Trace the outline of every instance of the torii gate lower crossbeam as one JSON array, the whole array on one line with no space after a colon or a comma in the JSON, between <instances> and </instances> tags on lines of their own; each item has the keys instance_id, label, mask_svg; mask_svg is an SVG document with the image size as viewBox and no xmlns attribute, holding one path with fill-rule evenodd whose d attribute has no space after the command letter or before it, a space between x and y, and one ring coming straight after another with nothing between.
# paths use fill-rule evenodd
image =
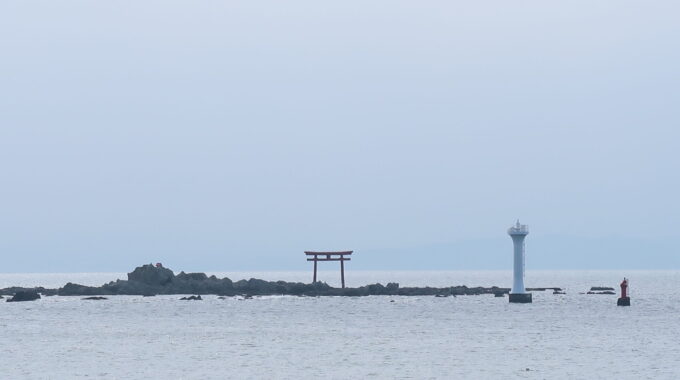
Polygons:
<instances>
[{"instance_id":1,"label":"torii gate lower crossbeam","mask_svg":"<svg viewBox=\"0 0 680 380\"><path fill-rule=\"evenodd\" d=\"M354 251L327 252L323 252L305 251L306 256L314 256L312 257L308 257L307 261L314 261L313 283L317 282L317 262L322 261L339 261L341 270L341 278L342 288L345 288L344 269L344 261L349 261L352 259L349 257L344 257L351 255Z\"/></svg>"}]
</instances>

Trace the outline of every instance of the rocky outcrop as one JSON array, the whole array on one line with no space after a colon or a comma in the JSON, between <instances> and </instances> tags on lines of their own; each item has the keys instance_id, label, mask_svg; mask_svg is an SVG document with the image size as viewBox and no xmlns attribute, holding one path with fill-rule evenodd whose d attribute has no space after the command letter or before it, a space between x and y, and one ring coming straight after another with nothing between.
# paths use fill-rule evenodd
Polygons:
<instances>
[{"instance_id":1,"label":"rocky outcrop","mask_svg":"<svg viewBox=\"0 0 680 380\"><path fill-rule=\"evenodd\" d=\"M0 289L0 295L7 296L12 296L18 292L35 292L43 295L44 296L51 296L57 294L57 289L50 289L42 287L34 287L30 288L22 287L10 287L8 288Z\"/></svg>"},{"instance_id":2,"label":"rocky outcrop","mask_svg":"<svg viewBox=\"0 0 680 380\"><path fill-rule=\"evenodd\" d=\"M201 295L212 294L224 297L231 296L241 296L245 298L254 296L275 295L320 296L371 296L378 295L401 296L438 296L442 297L468 295L493 294L497 296L508 294L510 288L453 286L440 288L430 287L402 287L397 283L390 283L383 285L379 283L353 288L334 288L323 282L308 283L279 281L267 281L255 278L233 282L228 278L219 278L201 273L180 273L176 275L169 269L161 266L144 265L127 274L128 279L113 281L98 287L87 286L73 283L68 283L60 289L50 289L36 288L32 290L42 289L41 293L50 295L101 297L112 295L139 295L143 296L193 294L197 297ZM12 290L26 290L22 288L0 289L0 294L13 294ZM558 288L541 288L545 289L560 289Z\"/></svg>"},{"instance_id":3,"label":"rocky outcrop","mask_svg":"<svg viewBox=\"0 0 680 380\"><path fill-rule=\"evenodd\" d=\"M91 287L72 283L68 283L57 291L59 295L69 296L96 295L102 296L107 295L135 295L152 296L160 294L203 294L236 295L232 281L227 278L219 279L213 275L209 277L203 273L186 273L182 272L176 276L170 269L148 265L136 268L133 272L128 274L128 280L119 280L110 282L99 287Z\"/></svg>"},{"instance_id":4,"label":"rocky outcrop","mask_svg":"<svg viewBox=\"0 0 680 380\"><path fill-rule=\"evenodd\" d=\"M58 295L64 295L68 296L73 295L81 296L100 295L104 294L109 295L117 294L106 290L106 285L99 287L94 287L86 286L69 282L63 287L58 290Z\"/></svg>"},{"instance_id":5,"label":"rocky outcrop","mask_svg":"<svg viewBox=\"0 0 680 380\"><path fill-rule=\"evenodd\" d=\"M181 300L202 300L202 297L199 295L195 296L183 297L179 299Z\"/></svg>"},{"instance_id":6,"label":"rocky outcrop","mask_svg":"<svg viewBox=\"0 0 680 380\"><path fill-rule=\"evenodd\" d=\"M234 286L231 280L227 278L219 279L215 276L208 277L205 273L187 273L182 272L174 278L174 279L156 292L159 294L207 294L230 295L235 295Z\"/></svg>"},{"instance_id":7,"label":"rocky outcrop","mask_svg":"<svg viewBox=\"0 0 680 380\"><path fill-rule=\"evenodd\" d=\"M594 292L599 291L615 291L615 289L611 287L607 287L595 286L593 287L591 287L590 291Z\"/></svg>"},{"instance_id":8,"label":"rocky outcrop","mask_svg":"<svg viewBox=\"0 0 680 380\"><path fill-rule=\"evenodd\" d=\"M28 291L19 291L15 293L13 297L8 299L7 302L16 302L33 301L41 298L40 294L38 292L34 291L26 290Z\"/></svg>"},{"instance_id":9,"label":"rocky outcrop","mask_svg":"<svg viewBox=\"0 0 680 380\"><path fill-rule=\"evenodd\" d=\"M208 279L207 275L204 273L186 273L183 271L177 275L177 279L179 280L192 281L204 281ZM215 276L210 276L213 277Z\"/></svg>"},{"instance_id":10,"label":"rocky outcrop","mask_svg":"<svg viewBox=\"0 0 680 380\"><path fill-rule=\"evenodd\" d=\"M135 268L135 270L127 275L129 281L133 281L152 286L163 286L171 282L175 276L172 270L160 266L155 266L151 264L147 264L140 267Z\"/></svg>"},{"instance_id":11,"label":"rocky outcrop","mask_svg":"<svg viewBox=\"0 0 680 380\"><path fill-rule=\"evenodd\" d=\"M107 300L108 298L100 296L90 296L92 297L86 297L82 299L84 300Z\"/></svg>"}]
</instances>

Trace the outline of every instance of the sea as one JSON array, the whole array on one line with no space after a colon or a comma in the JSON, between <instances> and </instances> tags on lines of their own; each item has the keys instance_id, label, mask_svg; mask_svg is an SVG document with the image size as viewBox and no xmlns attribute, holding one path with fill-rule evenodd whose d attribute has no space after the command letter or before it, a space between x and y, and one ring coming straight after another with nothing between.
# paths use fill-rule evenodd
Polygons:
<instances>
[{"instance_id":1,"label":"sea","mask_svg":"<svg viewBox=\"0 0 680 380\"><path fill-rule=\"evenodd\" d=\"M527 271L526 287L562 287L567 294L557 295L550 291L534 292L532 304L509 304L507 297L499 298L489 295L448 297L444 298L384 296L354 297L316 297L270 296L253 298L204 296L202 301L181 301L179 296L114 296L102 301L84 300L80 297L48 296L34 302L0 303L0 379L676 379L680 378L680 271ZM347 285L352 287L373 283L399 282L401 286L511 286L512 274L507 271L347 271ZM68 281L92 286L127 277L122 273L0 274L0 288L15 286L61 287ZM207 272L234 280L252 278L310 282L310 272ZM631 307L616 307L617 295L584 295L593 285L617 288L625 275L629 280ZM321 271L318 279L338 287L340 275L335 271Z\"/></svg>"}]
</instances>

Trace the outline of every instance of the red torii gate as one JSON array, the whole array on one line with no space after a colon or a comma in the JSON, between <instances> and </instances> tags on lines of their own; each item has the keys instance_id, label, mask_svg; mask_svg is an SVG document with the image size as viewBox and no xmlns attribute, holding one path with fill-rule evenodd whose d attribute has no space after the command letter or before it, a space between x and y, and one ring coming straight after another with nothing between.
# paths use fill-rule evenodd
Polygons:
<instances>
[{"instance_id":1,"label":"red torii gate","mask_svg":"<svg viewBox=\"0 0 680 380\"><path fill-rule=\"evenodd\" d=\"M342 288L345 288L344 269L344 261L349 261L352 259L349 257L344 257L350 255L354 252L352 251L326 252L305 251L306 256L315 256L312 258L307 257L307 261L314 261L314 267L313 282L315 283L317 280L317 261L340 261L341 274L341 278ZM318 256L326 256L320 258Z\"/></svg>"}]
</instances>

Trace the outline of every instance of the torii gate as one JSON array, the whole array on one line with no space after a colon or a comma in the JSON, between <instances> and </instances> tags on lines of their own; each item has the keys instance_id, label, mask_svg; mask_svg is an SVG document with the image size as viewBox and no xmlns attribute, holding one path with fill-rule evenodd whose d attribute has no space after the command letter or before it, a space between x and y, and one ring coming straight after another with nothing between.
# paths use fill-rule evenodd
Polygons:
<instances>
[{"instance_id":1,"label":"torii gate","mask_svg":"<svg viewBox=\"0 0 680 380\"><path fill-rule=\"evenodd\" d=\"M326 252L305 251L306 256L315 256L312 258L307 257L307 261L313 261L314 265L313 282L315 283L317 280L317 261L340 261L341 274L341 278L342 288L345 288L344 269L344 261L349 261L352 259L349 257L344 257L350 255L354 252L352 251ZM320 258L317 256L326 256Z\"/></svg>"}]
</instances>

